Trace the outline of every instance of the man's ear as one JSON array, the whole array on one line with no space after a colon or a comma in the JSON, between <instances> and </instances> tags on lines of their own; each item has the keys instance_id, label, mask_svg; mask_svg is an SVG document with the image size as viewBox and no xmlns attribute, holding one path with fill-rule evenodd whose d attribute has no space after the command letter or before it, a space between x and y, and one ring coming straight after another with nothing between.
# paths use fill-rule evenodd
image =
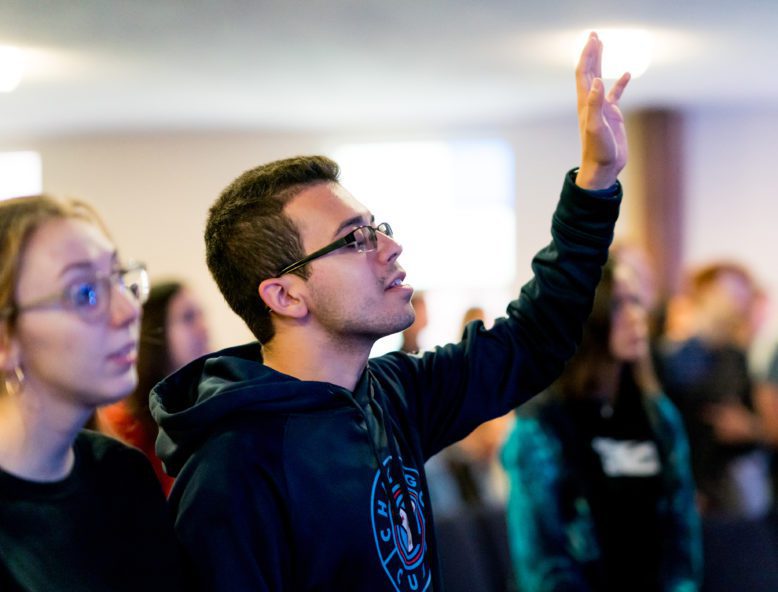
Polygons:
<instances>
[{"instance_id":1,"label":"man's ear","mask_svg":"<svg viewBox=\"0 0 778 592\"><path fill-rule=\"evenodd\" d=\"M270 278L262 281L258 287L258 293L260 298L272 312L278 315L295 318L301 318L308 314L308 307L299 289L299 283L304 281L296 276L288 276L280 278Z\"/></svg>"}]
</instances>

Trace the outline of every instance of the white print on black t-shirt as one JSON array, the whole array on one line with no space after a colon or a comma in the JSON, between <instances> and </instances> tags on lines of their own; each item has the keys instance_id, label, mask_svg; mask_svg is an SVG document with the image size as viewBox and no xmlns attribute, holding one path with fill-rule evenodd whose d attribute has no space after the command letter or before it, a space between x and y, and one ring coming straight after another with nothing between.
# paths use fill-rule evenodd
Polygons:
<instances>
[{"instance_id":1,"label":"white print on black t-shirt","mask_svg":"<svg viewBox=\"0 0 778 592\"><path fill-rule=\"evenodd\" d=\"M657 475L660 471L660 463L657 449L654 441L616 440L609 438L596 437L592 441L592 447L599 454L604 472L608 477L647 477Z\"/></svg>"}]
</instances>

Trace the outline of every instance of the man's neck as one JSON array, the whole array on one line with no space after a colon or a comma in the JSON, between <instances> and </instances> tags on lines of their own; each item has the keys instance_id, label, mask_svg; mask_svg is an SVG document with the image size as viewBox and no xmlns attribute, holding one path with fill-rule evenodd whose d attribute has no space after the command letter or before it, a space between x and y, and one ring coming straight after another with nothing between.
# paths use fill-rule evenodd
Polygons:
<instances>
[{"instance_id":1,"label":"man's neck","mask_svg":"<svg viewBox=\"0 0 778 592\"><path fill-rule=\"evenodd\" d=\"M301 380L326 382L340 386L348 390L353 391L366 366L371 346L365 342L346 344L325 338L312 338L308 336L304 339L290 335L276 335L269 344L263 346L262 353L264 364L272 369Z\"/></svg>"}]
</instances>

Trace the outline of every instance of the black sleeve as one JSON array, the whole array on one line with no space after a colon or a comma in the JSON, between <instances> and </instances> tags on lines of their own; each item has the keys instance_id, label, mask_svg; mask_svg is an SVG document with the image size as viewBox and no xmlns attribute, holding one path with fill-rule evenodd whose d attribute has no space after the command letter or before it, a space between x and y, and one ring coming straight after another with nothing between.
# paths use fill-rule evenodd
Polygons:
<instances>
[{"instance_id":1,"label":"black sleeve","mask_svg":"<svg viewBox=\"0 0 778 592\"><path fill-rule=\"evenodd\" d=\"M573 170L566 177L560 200L553 216L551 231L552 242L535 256L532 265L534 277L522 287L519 297L508 305L506 318L498 319L491 330L486 331L481 323L470 323L460 343L440 347L419 357L395 353L371 361L372 372L387 393L399 393L396 403L406 407L405 412L416 424L426 458L459 439L483 422L506 413L546 387L561 373L564 364L573 354L580 338L582 327L591 310L594 292L606 260L621 197L619 184L610 191L589 192L575 186Z\"/></svg>"}]
</instances>

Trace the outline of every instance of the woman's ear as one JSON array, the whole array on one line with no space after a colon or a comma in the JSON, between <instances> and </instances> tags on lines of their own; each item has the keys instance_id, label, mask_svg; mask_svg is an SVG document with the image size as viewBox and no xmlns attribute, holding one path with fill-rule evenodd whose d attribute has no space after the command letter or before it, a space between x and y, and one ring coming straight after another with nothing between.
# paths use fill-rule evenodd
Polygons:
<instances>
[{"instance_id":1,"label":"woman's ear","mask_svg":"<svg viewBox=\"0 0 778 592\"><path fill-rule=\"evenodd\" d=\"M0 322L0 371L6 374L13 373L20 363L20 351L18 342L13 336L7 320Z\"/></svg>"},{"instance_id":2,"label":"woman's ear","mask_svg":"<svg viewBox=\"0 0 778 592\"><path fill-rule=\"evenodd\" d=\"M262 281L258 287L258 293L260 298L273 313L283 316L295 318L301 318L308 314L308 308L298 284L304 280L295 276L278 278L270 278Z\"/></svg>"}]
</instances>

